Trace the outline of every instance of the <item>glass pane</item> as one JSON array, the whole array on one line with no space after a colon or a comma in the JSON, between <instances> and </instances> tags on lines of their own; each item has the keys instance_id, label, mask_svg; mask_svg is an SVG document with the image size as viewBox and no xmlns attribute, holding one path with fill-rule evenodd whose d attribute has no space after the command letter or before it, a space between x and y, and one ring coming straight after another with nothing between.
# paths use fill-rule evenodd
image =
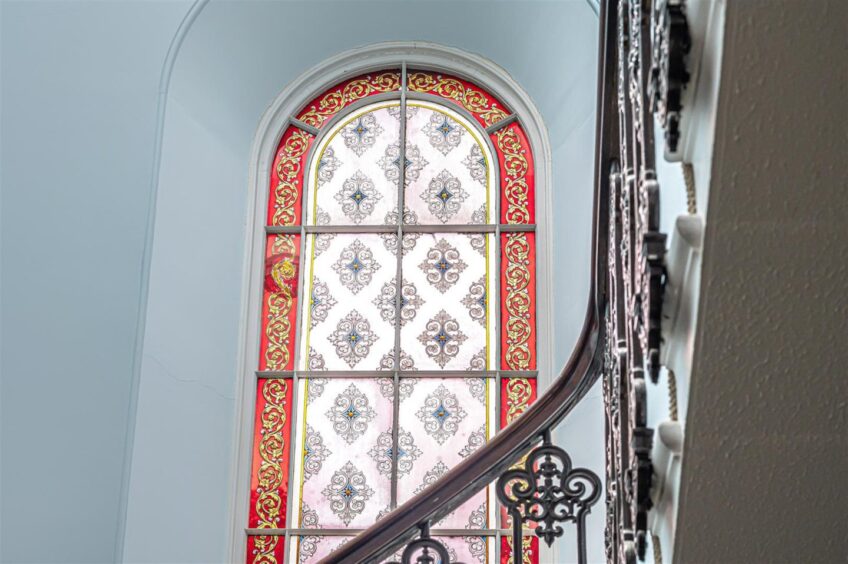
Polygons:
<instances>
[{"instance_id":1,"label":"glass pane","mask_svg":"<svg viewBox=\"0 0 848 564\"><path fill-rule=\"evenodd\" d=\"M524 536L522 539L522 560L521 564L537 564L539 561L539 541L538 537L532 536ZM512 538L508 535L501 538L501 556L500 560L501 564L514 564L512 552Z\"/></svg>"},{"instance_id":2,"label":"glass pane","mask_svg":"<svg viewBox=\"0 0 848 564\"><path fill-rule=\"evenodd\" d=\"M292 382L288 379L262 379L258 381L255 407L251 475L251 489L248 527L253 528L282 528L286 526L286 516L289 472L291 420L292 414Z\"/></svg>"},{"instance_id":3,"label":"glass pane","mask_svg":"<svg viewBox=\"0 0 848 564\"><path fill-rule=\"evenodd\" d=\"M535 222L535 192L533 156L529 142L520 124L514 123L495 132L490 136L497 152L500 167L501 199L500 209L501 223L510 224L531 224Z\"/></svg>"},{"instance_id":4,"label":"glass pane","mask_svg":"<svg viewBox=\"0 0 848 564\"><path fill-rule=\"evenodd\" d=\"M268 225L283 226L299 225L301 218L301 206L303 194L305 172L310 148L314 139L312 135L294 126L290 126L284 133L278 147L270 174L270 185L267 221Z\"/></svg>"},{"instance_id":5,"label":"glass pane","mask_svg":"<svg viewBox=\"0 0 848 564\"><path fill-rule=\"evenodd\" d=\"M457 464L487 441L490 433L489 407L491 382L483 378L448 379L434 378L405 378L401 380L399 422L401 441L399 466L404 476L398 483L398 503L401 504L415 495L425 490ZM433 524L433 528L486 528L489 522L488 489L484 489L439 523ZM417 454L404 460L404 452L413 452Z\"/></svg>"},{"instance_id":6,"label":"glass pane","mask_svg":"<svg viewBox=\"0 0 848 564\"><path fill-rule=\"evenodd\" d=\"M489 274L490 264L494 264L491 236L483 234L436 233L404 235L404 253L402 267L404 283L401 322L401 347L416 369L423 370L484 370L493 365L494 349L491 337L494 330L494 316L487 297L495 294L494 277Z\"/></svg>"},{"instance_id":7,"label":"glass pane","mask_svg":"<svg viewBox=\"0 0 848 564\"><path fill-rule=\"evenodd\" d=\"M401 77L399 72L395 70L362 75L350 79L330 88L308 103L297 116L299 120L319 128L329 119L345 107L358 100L369 96L386 92L399 91L401 86Z\"/></svg>"},{"instance_id":8,"label":"glass pane","mask_svg":"<svg viewBox=\"0 0 848 564\"><path fill-rule=\"evenodd\" d=\"M376 225L397 223L397 206L400 158L400 111L399 102L390 102L367 107L348 116L332 129L319 148L313 161L309 178L311 199L309 223L315 225Z\"/></svg>"},{"instance_id":9,"label":"glass pane","mask_svg":"<svg viewBox=\"0 0 848 564\"><path fill-rule=\"evenodd\" d=\"M342 536L331 536L309 535L310 536L292 537L291 545L290 561L295 563L304 564L309 564L316 563L337 550L354 537Z\"/></svg>"},{"instance_id":10,"label":"glass pane","mask_svg":"<svg viewBox=\"0 0 848 564\"><path fill-rule=\"evenodd\" d=\"M300 235L268 235L266 245L266 252L264 286L262 309L262 332L260 340L260 370L291 370L294 362L295 334L300 257Z\"/></svg>"},{"instance_id":11,"label":"glass pane","mask_svg":"<svg viewBox=\"0 0 848 564\"><path fill-rule=\"evenodd\" d=\"M394 317L386 304L387 298L392 297L397 269L397 259L390 242L379 234L322 234L309 236L307 250L314 256L307 268L309 307L301 317L304 337L301 349L301 368L336 370L377 370L394 348Z\"/></svg>"},{"instance_id":12,"label":"glass pane","mask_svg":"<svg viewBox=\"0 0 848 564\"><path fill-rule=\"evenodd\" d=\"M503 378L501 382L501 401L502 411L500 419L501 428L504 428L527 410L530 405L535 401L537 392L537 385L535 379L525 378Z\"/></svg>"},{"instance_id":13,"label":"glass pane","mask_svg":"<svg viewBox=\"0 0 848 564\"><path fill-rule=\"evenodd\" d=\"M301 487L298 526L312 528L366 528L389 509L391 493L390 464L385 464L386 452L391 450L391 432L393 421L393 400L392 387L377 379L351 379L330 378L307 383L299 422L303 431L299 448L303 458L297 472Z\"/></svg>"},{"instance_id":14,"label":"glass pane","mask_svg":"<svg viewBox=\"0 0 848 564\"><path fill-rule=\"evenodd\" d=\"M494 177L493 160L483 138L468 121L455 112L442 106L412 101L408 106L406 157L407 163L406 182L404 202L410 211L404 219L406 223L435 224L484 224L494 221L492 210L491 183Z\"/></svg>"},{"instance_id":15,"label":"glass pane","mask_svg":"<svg viewBox=\"0 0 848 564\"><path fill-rule=\"evenodd\" d=\"M284 558L285 536L249 536L247 544L247 556L246 561L250 564L283 564Z\"/></svg>"},{"instance_id":16,"label":"glass pane","mask_svg":"<svg viewBox=\"0 0 848 564\"><path fill-rule=\"evenodd\" d=\"M502 102L476 85L457 77L440 73L425 71L410 71L408 78L408 87L410 91L430 94L442 97L447 102L456 104L468 111L484 128L506 118L509 114Z\"/></svg>"},{"instance_id":17,"label":"glass pane","mask_svg":"<svg viewBox=\"0 0 848 564\"><path fill-rule=\"evenodd\" d=\"M534 370L536 366L536 283L535 233L503 233L501 237L501 357L501 367L507 370Z\"/></svg>"}]
</instances>

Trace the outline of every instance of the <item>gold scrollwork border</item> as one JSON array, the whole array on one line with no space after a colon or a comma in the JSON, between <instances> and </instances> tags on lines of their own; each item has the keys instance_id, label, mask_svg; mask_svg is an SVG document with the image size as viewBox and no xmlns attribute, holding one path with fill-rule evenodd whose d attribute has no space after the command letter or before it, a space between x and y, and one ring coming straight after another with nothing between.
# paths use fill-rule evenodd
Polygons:
<instances>
[{"instance_id":1,"label":"gold scrollwork border","mask_svg":"<svg viewBox=\"0 0 848 564\"><path fill-rule=\"evenodd\" d=\"M372 94L399 90L401 86L401 78L398 72L384 72L376 75L368 75L350 81L326 93L308 105L306 109L299 114L298 119L315 127L320 127L329 118L351 103Z\"/></svg>"},{"instance_id":2,"label":"gold scrollwork border","mask_svg":"<svg viewBox=\"0 0 848 564\"><path fill-rule=\"evenodd\" d=\"M283 286L280 291L267 293L267 315L265 333L267 340L266 350L264 351L266 370L283 370L287 369L291 356L290 349L292 342L292 325L290 319L290 313L293 306L294 297L291 291L287 286ZM272 247L272 255L284 255L293 257L297 256L295 240L295 236L289 235L276 235L273 240Z\"/></svg>"},{"instance_id":3,"label":"gold scrollwork border","mask_svg":"<svg viewBox=\"0 0 848 564\"><path fill-rule=\"evenodd\" d=\"M419 92L433 92L445 98L455 101L470 112L479 116L487 127L508 117L508 113L504 109L497 107L497 103L492 101L490 97L480 90L455 78L426 72L415 72L408 75L408 90Z\"/></svg>"},{"instance_id":4,"label":"gold scrollwork border","mask_svg":"<svg viewBox=\"0 0 848 564\"><path fill-rule=\"evenodd\" d=\"M291 133L280 148L278 154L278 161L274 171L278 182L274 189L273 203L274 209L271 221L272 225L286 226L295 225L297 220L296 205L300 192L300 185L303 179L302 160L310 145L312 136L300 129L292 128Z\"/></svg>"},{"instance_id":5,"label":"gold scrollwork border","mask_svg":"<svg viewBox=\"0 0 848 564\"><path fill-rule=\"evenodd\" d=\"M497 146L503 157L504 178L502 180L503 197L507 204L504 214L506 224L526 224L531 223L529 200L530 188L527 179L527 174L529 170L529 162L525 154L526 150L516 130L516 126L510 126L497 131L495 135Z\"/></svg>"},{"instance_id":6,"label":"gold scrollwork border","mask_svg":"<svg viewBox=\"0 0 848 564\"><path fill-rule=\"evenodd\" d=\"M530 370L532 357L530 342L533 335L533 328L531 324L531 306L530 285L531 281L530 262L531 245L526 233L510 233L505 236L506 240L503 249L506 265L504 276L505 280L505 297L504 301L505 311L504 327L506 332L505 355L505 368L512 370Z\"/></svg>"}]
</instances>

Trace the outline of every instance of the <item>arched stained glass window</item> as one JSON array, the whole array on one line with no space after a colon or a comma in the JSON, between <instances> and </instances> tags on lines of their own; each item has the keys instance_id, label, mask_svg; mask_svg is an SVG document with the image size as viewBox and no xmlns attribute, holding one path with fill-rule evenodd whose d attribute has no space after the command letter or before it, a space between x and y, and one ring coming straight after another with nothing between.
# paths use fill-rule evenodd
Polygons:
<instances>
[{"instance_id":1,"label":"arched stained glass window","mask_svg":"<svg viewBox=\"0 0 848 564\"><path fill-rule=\"evenodd\" d=\"M429 486L524 411L536 396L536 268L534 160L522 120L489 91L457 76L402 66L351 78L317 95L292 116L281 136L270 173L260 347L257 371L247 546L247 562L317 562L352 536ZM481 492L432 528L456 559L466 563L507 561L509 537L498 532L508 525L491 490Z\"/></svg>"}]
</instances>

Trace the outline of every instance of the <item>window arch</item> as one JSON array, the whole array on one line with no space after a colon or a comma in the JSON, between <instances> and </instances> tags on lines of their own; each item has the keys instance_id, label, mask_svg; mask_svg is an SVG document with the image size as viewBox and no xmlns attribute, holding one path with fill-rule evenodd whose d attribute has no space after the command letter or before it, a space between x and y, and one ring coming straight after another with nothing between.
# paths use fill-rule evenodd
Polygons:
<instances>
[{"instance_id":1,"label":"window arch","mask_svg":"<svg viewBox=\"0 0 848 564\"><path fill-rule=\"evenodd\" d=\"M236 505L247 506L247 535L235 545L246 546L247 562L313 562L423 489L523 412L536 397L539 352L544 340L537 340L536 204L537 166L527 127L544 139L527 99L514 98L508 106L495 92L407 52L396 59L330 86L282 115L281 136L267 168L262 294L250 309L258 319L258 355L245 354L254 371L247 413L253 412L249 445L250 491ZM441 539L463 562L494 562L509 544L497 531L506 525L491 492L482 492L433 529L468 531ZM442 55L451 50L432 47Z\"/></svg>"}]
</instances>

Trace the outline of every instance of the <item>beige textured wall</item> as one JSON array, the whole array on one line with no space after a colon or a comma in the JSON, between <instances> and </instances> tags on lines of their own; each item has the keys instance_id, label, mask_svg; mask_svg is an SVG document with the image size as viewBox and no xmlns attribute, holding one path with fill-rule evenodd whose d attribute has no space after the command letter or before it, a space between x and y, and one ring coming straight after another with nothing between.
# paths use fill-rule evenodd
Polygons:
<instances>
[{"instance_id":1,"label":"beige textured wall","mask_svg":"<svg viewBox=\"0 0 848 564\"><path fill-rule=\"evenodd\" d=\"M727 2L724 54L705 242L698 330L694 355L674 562L844 562L848 549L844 510L848 505L848 321L848 174L846 89L848 85L848 1L746 0Z\"/></svg>"}]
</instances>

